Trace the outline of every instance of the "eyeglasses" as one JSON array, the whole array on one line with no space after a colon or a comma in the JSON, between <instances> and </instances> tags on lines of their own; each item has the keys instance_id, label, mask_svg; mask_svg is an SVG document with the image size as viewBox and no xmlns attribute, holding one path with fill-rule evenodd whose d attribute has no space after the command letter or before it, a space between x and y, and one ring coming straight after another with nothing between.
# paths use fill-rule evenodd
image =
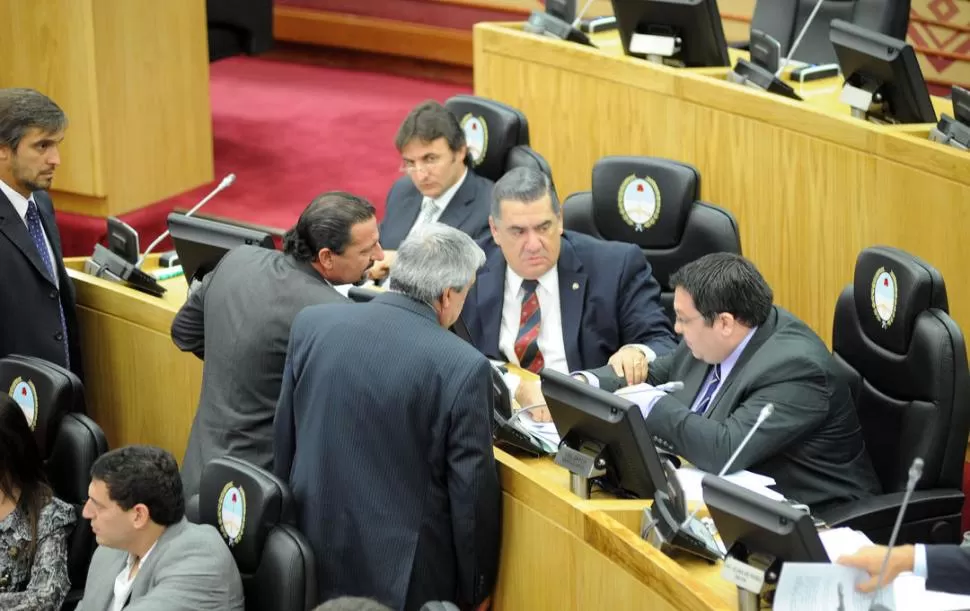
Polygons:
<instances>
[{"instance_id":1,"label":"eyeglasses","mask_svg":"<svg viewBox=\"0 0 970 611\"><path fill-rule=\"evenodd\" d=\"M418 161L405 160L400 169L403 172L410 175L416 172L421 172L430 171L435 169L442 165L446 158L436 154L429 154Z\"/></svg>"}]
</instances>

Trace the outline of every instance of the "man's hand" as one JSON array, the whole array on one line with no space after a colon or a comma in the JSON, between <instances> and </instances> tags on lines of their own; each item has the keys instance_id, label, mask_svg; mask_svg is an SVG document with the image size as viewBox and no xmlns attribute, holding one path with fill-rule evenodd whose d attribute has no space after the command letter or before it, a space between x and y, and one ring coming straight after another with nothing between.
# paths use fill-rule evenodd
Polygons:
<instances>
[{"instance_id":1,"label":"man's hand","mask_svg":"<svg viewBox=\"0 0 970 611\"><path fill-rule=\"evenodd\" d=\"M862 569L870 575L870 579L859 583L856 587L861 592L868 593L874 591L877 585L878 577L886 552L886 546L868 546L861 549L852 555L839 557L837 563L847 566ZM901 573L913 570L915 558L915 548L912 544L894 548L890 554L885 577L882 585L884 586L890 583Z\"/></svg>"},{"instance_id":2,"label":"man's hand","mask_svg":"<svg viewBox=\"0 0 970 611\"><path fill-rule=\"evenodd\" d=\"M516 391L515 398L521 408L526 408L535 407L525 415L537 422L551 422L552 420L548 409L545 405L545 399L541 391L541 385L539 381L533 380L523 380L519 385Z\"/></svg>"},{"instance_id":3,"label":"man's hand","mask_svg":"<svg viewBox=\"0 0 970 611\"><path fill-rule=\"evenodd\" d=\"M396 258L396 251L389 251L385 250L383 260L375 261L371 267L367 270L367 276L372 280L376 282L382 281L388 277L391 268Z\"/></svg>"},{"instance_id":4,"label":"man's hand","mask_svg":"<svg viewBox=\"0 0 970 611\"><path fill-rule=\"evenodd\" d=\"M648 373L648 365L646 357L638 348L630 346L622 348L611 357L608 362L613 369L617 376L624 377L628 385L640 384L646 381Z\"/></svg>"}]
</instances>

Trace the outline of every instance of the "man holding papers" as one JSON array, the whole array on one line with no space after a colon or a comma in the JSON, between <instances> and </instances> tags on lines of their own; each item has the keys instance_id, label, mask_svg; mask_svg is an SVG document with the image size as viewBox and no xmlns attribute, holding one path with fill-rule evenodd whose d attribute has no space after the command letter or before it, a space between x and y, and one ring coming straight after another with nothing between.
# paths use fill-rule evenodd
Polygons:
<instances>
[{"instance_id":1,"label":"man holding papers","mask_svg":"<svg viewBox=\"0 0 970 611\"><path fill-rule=\"evenodd\" d=\"M718 472L754 425L764 405L772 402L775 411L754 434L732 467L736 470L748 469L775 478L778 490L789 498L807 504L815 511L878 493L880 488L868 455L849 389L838 375L833 358L820 338L800 320L772 303L773 293L753 263L737 255L717 252L686 265L670 278L674 288L675 330L684 337L675 351L654 361L648 368L647 384L654 386L681 381L684 388L668 393L658 388L627 394L640 407L658 444L679 454L704 471ZM626 385L626 378L609 366L584 374L590 383L612 392Z\"/></svg>"},{"instance_id":2,"label":"man holding papers","mask_svg":"<svg viewBox=\"0 0 970 611\"><path fill-rule=\"evenodd\" d=\"M893 549L889 557L884 584L891 583L900 573L912 571L915 575L926 578L926 589L970 596L970 549L952 545L904 545ZM872 578L858 585L859 591L870 592L875 589L886 552L885 546L868 546L851 555L839 558L837 563L867 571Z\"/></svg>"}]
</instances>

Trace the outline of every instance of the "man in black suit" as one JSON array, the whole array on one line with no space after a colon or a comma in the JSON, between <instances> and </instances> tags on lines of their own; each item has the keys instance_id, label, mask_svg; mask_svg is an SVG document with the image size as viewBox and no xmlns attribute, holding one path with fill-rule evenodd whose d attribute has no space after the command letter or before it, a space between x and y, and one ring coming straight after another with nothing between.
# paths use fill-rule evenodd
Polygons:
<instances>
[{"instance_id":1,"label":"man in black suit","mask_svg":"<svg viewBox=\"0 0 970 611\"><path fill-rule=\"evenodd\" d=\"M387 196L385 215L380 227L382 245L387 256L370 270L370 278L376 281L384 281L395 259L394 251L412 230L428 222L436 221L459 229L477 240L488 236L488 219L492 181L478 175L473 170L464 132L455 116L437 101L429 100L419 105L410 112L400 127L394 143L402 158L402 170L406 175L396 181Z\"/></svg>"},{"instance_id":2,"label":"man in black suit","mask_svg":"<svg viewBox=\"0 0 970 611\"><path fill-rule=\"evenodd\" d=\"M963 595L970 595L970 548L953 545L926 545L919 544L901 546L892 549L882 586L890 583L902 572L911 572L926 579L926 589L930 590ZM875 590L887 549L883 546L868 546L851 555L840 557L837 562L844 565L862 569L869 573L870 578L858 584L857 588L863 592L871 592Z\"/></svg>"},{"instance_id":3,"label":"man in black suit","mask_svg":"<svg viewBox=\"0 0 970 611\"><path fill-rule=\"evenodd\" d=\"M489 220L492 239L483 241L487 259L471 291L462 317L475 345L488 357L509 362L534 372L546 367L562 372L599 367L610 362L634 384L644 381L648 361L673 349L677 345L660 301L660 289L641 250L633 244L610 242L563 230L559 201L547 175L537 170L523 167L510 170L495 185ZM521 404L535 405L543 399L537 384L523 383L516 394ZM543 409L533 412L536 420L548 420L548 413Z\"/></svg>"},{"instance_id":4,"label":"man in black suit","mask_svg":"<svg viewBox=\"0 0 970 611\"><path fill-rule=\"evenodd\" d=\"M275 424L275 474L290 485L298 508L297 525L309 540L316 556L320 596L322 600L345 595L373 598L397 610L415 611L429 600L453 601L464 607L486 605L497 571L500 535L501 497L491 439L492 392L489 362L476 349L446 329L456 321L484 255L468 235L439 223L432 223L411 234L399 248L388 291L365 304L329 304L307 308L294 319Z\"/></svg>"},{"instance_id":5,"label":"man in black suit","mask_svg":"<svg viewBox=\"0 0 970 611\"><path fill-rule=\"evenodd\" d=\"M766 403L775 407L732 466L732 470L750 469L776 479L778 491L817 510L876 494L881 490L865 446L850 390L838 374L832 355L818 336L794 315L772 304L772 291L753 264L739 255L717 252L685 265L670 278L674 292L675 330L684 337L674 352L651 363L646 381L653 386L681 380L685 388L670 394L648 388L632 396L645 416L647 427L664 449L674 451L705 472L719 472L759 417ZM605 390L613 391L627 383L608 366L585 376Z\"/></svg>"},{"instance_id":6,"label":"man in black suit","mask_svg":"<svg viewBox=\"0 0 970 611\"><path fill-rule=\"evenodd\" d=\"M226 455L238 457L266 469L272 468L273 419L282 381L283 370L292 321L304 307L324 303L347 301L333 286L360 281L368 268L382 256L374 207L365 200L345 192L327 192L314 199L302 213L294 227L285 234L283 252L254 246L240 246L230 251L192 293L172 322L171 337L180 350L192 352L204 360L202 392L181 469L187 498L197 493L204 467L211 459Z\"/></svg>"},{"instance_id":7,"label":"man in black suit","mask_svg":"<svg viewBox=\"0 0 970 611\"><path fill-rule=\"evenodd\" d=\"M74 288L63 263L60 237L55 221L52 201L47 193L60 162L59 145L64 138L67 122L65 114L54 102L39 92L27 89L1 89L0 94L0 277L4 283L0 295L0 358L15 353L38 357L70 369L81 377L81 359L78 338Z\"/></svg>"}]
</instances>

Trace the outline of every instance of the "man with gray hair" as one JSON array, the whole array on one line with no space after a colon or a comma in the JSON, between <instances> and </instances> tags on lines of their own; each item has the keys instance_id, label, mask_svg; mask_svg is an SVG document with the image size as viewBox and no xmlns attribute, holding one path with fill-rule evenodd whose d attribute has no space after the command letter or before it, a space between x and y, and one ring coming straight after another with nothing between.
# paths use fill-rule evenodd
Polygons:
<instances>
[{"instance_id":1,"label":"man with gray hair","mask_svg":"<svg viewBox=\"0 0 970 611\"><path fill-rule=\"evenodd\" d=\"M0 259L4 288L0 293L0 358L15 353L38 357L69 369L81 377L81 358L78 338L74 288L63 263L60 236L55 222L53 204L47 192L61 161L59 147L65 136L67 119L63 111L49 98L33 89L0 89Z\"/></svg>"},{"instance_id":2,"label":"man with gray hair","mask_svg":"<svg viewBox=\"0 0 970 611\"><path fill-rule=\"evenodd\" d=\"M457 320L476 273L486 259L481 249L462 231L431 222L411 233L398 249L387 292L364 304L328 304L305 308L293 322L275 423L275 474L290 484L298 508L297 523L315 551L321 600L345 595L372 598L395 609L415 610L430 600L452 601L464 608L486 605L497 573L502 501L491 444L492 396L490 365L481 353L446 329Z\"/></svg>"}]
</instances>

